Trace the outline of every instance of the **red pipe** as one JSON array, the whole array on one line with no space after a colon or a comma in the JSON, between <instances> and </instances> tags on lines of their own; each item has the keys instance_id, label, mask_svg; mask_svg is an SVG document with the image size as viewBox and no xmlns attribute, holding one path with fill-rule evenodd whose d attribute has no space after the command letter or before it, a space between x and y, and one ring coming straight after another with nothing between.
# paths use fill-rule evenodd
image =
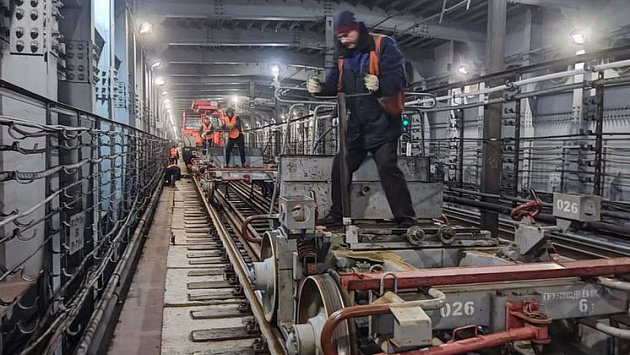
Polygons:
<instances>
[{"instance_id":1,"label":"red pipe","mask_svg":"<svg viewBox=\"0 0 630 355\"><path fill-rule=\"evenodd\" d=\"M477 335L476 337L455 341L450 341L444 344L421 350L414 350L402 353L399 355L449 355L458 354L485 349L517 341L534 340L538 338L542 330L546 335L546 328L537 328L529 326L520 328L512 329L501 332L488 335ZM377 355L387 355L384 352Z\"/></svg>"},{"instance_id":2,"label":"red pipe","mask_svg":"<svg viewBox=\"0 0 630 355\"><path fill-rule=\"evenodd\" d=\"M512 219L516 221L520 221L524 218L528 216L533 219L539 214L542 208L542 202L539 200L533 200L515 207L512 211L510 215Z\"/></svg>"},{"instance_id":3,"label":"red pipe","mask_svg":"<svg viewBox=\"0 0 630 355\"><path fill-rule=\"evenodd\" d=\"M276 215L269 215L266 214L262 215L254 215L249 217L244 220L242 225L241 232L242 237L248 242L251 243L261 244L262 240L261 238L255 238L250 236L250 232L248 228L251 222L258 220L276 219L280 216Z\"/></svg>"},{"instance_id":4,"label":"red pipe","mask_svg":"<svg viewBox=\"0 0 630 355\"><path fill-rule=\"evenodd\" d=\"M398 289L405 289L446 285L520 281L524 280L547 279L573 277L588 277L630 273L630 258L626 257L618 258L573 261L518 264L497 266L465 267L426 269L392 272L396 277L383 280L384 288L393 288L395 278ZM365 273L341 274L342 286L348 290L379 290L382 274Z\"/></svg>"},{"instance_id":5,"label":"red pipe","mask_svg":"<svg viewBox=\"0 0 630 355\"><path fill-rule=\"evenodd\" d=\"M546 326L542 327L537 327L526 324L522 327L488 335L477 335L474 337L457 341L453 340L441 345L421 350L413 350L408 352L400 353L406 355L437 355L458 354L476 350L485 349L500 345L517 341L528 340L548 340L548 334ZM389 304L369 304L371 305L354 306L346 307L338 310L329 317L324 324L321 334L321 345L324 355L337 355L338 353L333 340L333 334L337 326L342 322L349 319L360 317L385 315L391 313ZM386 355L384 352L378 355Z\"/></svg>"},{"instance_id":6,"label":"red pipe","mask_svg":"<svg viewBox=\"0 0 630 355\"><path fill-rule=\"evenodd\" d=\"M324 355L336 355L337 353L333 340L333 333L338 325L345 320L358 317L382 315L390 313L390 304L369 304L371 305L351 306L340 309L333 313L325 322L321 334L321 345Z\"/></svg>"}]
</instances>

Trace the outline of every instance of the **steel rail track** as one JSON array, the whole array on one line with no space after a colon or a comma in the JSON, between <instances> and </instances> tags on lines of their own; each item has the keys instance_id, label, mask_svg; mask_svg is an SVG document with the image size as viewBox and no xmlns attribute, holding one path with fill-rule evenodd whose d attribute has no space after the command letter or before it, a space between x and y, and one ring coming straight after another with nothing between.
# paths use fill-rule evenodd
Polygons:
<instances>
[{"instance_id":1,"label":"steel rail track","mask_svg":"<svg viewBox=\"0 0 630 355\"><path fill-rule=\"evenodd\" d=\"M222 191L218 188L214 195L215 201L225 213L230 222L231 229L238 232L234 233L240 242L250 251L250 255L254 256L258 259L260 252L260 245L255 243L250 243L242 236L241 227L247 218L256 215L266 215L268 210L269 201L262 201L258 203L253 202L252 195L261 194L253 189L248 191L247 184L232 182L229 183L230 189ZM268 220L255 220L248 227L249 234L255 238L260 239L264 232L270 230L270 225ZM259 198L265 198L261 196Z\"/></svg>"},{"instance_id":2,"label":"steel rail track","mask_svg":"<svg viewBox=\"0 0 630 355\"><path fill-rule=\"evenodd\" d=\"M244 354L266 353L266 345L252 308L246 297L243 286L232 265L225 242L220 237L220 232L212 223L210 214L205 206L203 197L193 179L185 178L178 183L173 205L171 225L172 235L167 264L167 276L164 309L165 321L162 337L162 352L167 353L216 354L228 351ZM251 259L243 245L234 241L233 246L246 262Z\"/></svg>"},{"instance_id":3,"label":"steel rail track","mask_svg":"<svg viewBox=\"0 0 630 355\"><path fill-rule=\"evenodd\" d=\"M574 259L610 258L628 256L629 254L607 248L594 246L571 238L570 236L566 236L559 233L552 233L552 243L556 249L561 255ZM444 210L447 217L463 222L472 226L480 226L479 216L473 211L465 213L460 210L446 207L445 206ZM510 241L514 241L514 227L513 223L503 220L499 220L499 233L500 238ZM614 242L614 237L609 239Z\"/></svg>"},{"instance_id":4,"label":"steel rail track","mask_svg":"<svg viewBox=\"0 0 630 355\"><path fill-rule=\"evenodd\" d=\"M240 234L240 224L241 222L233 210L237 209L232 201L219 196L219 204L213 204L209 203L205 196L197 179L193 179L197 191L198 197L201 201L204 208L210 218L212 224L220 241L231 266L228 270L233 272L241 287L242 292L247 300L260 332L266 343L268 349L271 354L285 354L287 353L283 342L278 330L273 328L266 320L263 309L257 296L249 282L248 273L248 264L253 256L247 254L246 250L240 247L243 243ZM215 194L215 196L222 194Z\"/></svg>"}]
</instances>

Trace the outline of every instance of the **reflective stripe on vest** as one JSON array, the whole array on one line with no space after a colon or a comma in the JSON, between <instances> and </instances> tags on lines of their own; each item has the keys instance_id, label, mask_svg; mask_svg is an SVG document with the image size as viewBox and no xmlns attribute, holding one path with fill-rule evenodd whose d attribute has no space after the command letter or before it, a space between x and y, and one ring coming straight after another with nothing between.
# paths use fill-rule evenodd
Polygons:
<instances>
[{"instance_id":1,"label":"reflective stripe on vest","mask_svg":"<svg viewBox=\"0 0 630 355\"><path fill-rule=\"evenodd\" d=\"M230 128L229 133L229 138L235 139L239 137L240 133L239 129L235 126L232 128ZM227 117L227 124L230 125L236 125L237 121L237 116L235 115L231 118Z\"/></svg>"}]
</instances>

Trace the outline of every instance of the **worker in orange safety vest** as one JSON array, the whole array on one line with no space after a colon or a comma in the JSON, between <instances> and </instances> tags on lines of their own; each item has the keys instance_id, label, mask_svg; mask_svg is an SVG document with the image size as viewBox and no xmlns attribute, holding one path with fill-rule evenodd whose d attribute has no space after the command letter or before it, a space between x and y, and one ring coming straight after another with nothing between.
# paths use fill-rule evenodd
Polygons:
<instances>
[{"instance_id":1,"label":"worker in orange safety vest","mask_svg":"<svg viewBox=\"0 0 630 355\"><path fill-rule=\"evenodd\" d=\"M177 165L178 163L179 156L179 152L176 146L173 146L170 150L170 163L173 164Z\"/></svg>"},{"instance_id":2,"label":"worker in orange safety vest","mask_svg":"<svg viewBox=\"0 0 630 355\"><path fill-rule=\"evenodd\" d=\"M245 150L244 141L244 137L242 133L242 126L241 121L239 116L235 115L234 108L230 107L226 110L226 115L225 119L224 124L225 129L228 130L228 140L226 148L226 160L225 165L227 168L230 164L231 153L234 146L236 143L239 147L240 156L242 167L246 166Z\"/></svg>"},{"instance_id":3,"label":"worker in orange safety vest","mask_svg":"<svg viewBox=\"0 0 630 355\"><path fill-rule=\"evenodd\" d=\"M208 120L204 120L202 123L201 130L201 134L203 138L203 148L211 147L212 145L213 129L211 122Z\"/></svg>"}]
</instances>

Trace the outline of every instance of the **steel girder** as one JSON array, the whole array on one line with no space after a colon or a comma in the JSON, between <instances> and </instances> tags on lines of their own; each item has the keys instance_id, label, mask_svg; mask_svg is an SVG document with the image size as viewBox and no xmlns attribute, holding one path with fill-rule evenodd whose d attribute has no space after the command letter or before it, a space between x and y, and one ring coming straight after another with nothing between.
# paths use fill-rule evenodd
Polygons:
<instances>
[{"instance_id":1,"label":"steel girder","mask_svg":"<svg viewBox=\"0 0 630 355\"><path fill-rule=\"evenodd\" d=\"M198 78L214 78L223 78L228 77L233 78L259 76L271 76L269 66L262 64L236 64L232 65L172 65L169 70L171 78L176 78L181 82L185 77ZM289 66L281 66L279 79L288 78L301 81L306 81L311 74L316 71L306 69L287 67Z\"/></svg>"},{"instance_id":2,"label":"steel girder","mask_svg":"<svg viewBox=\"0 0 630 355\"><path fill-rule=\"evenodd\" d=\"M163 63L196 64L249 63L256 63L281 64L319 68L323 67L324 59L323 53L310 54L297 52L295 49L283 48L254 48L222 49L206 47L184 47L178 46L169 48L159 57ZM263 75L270 75L269 71Z\"/></svg>"},{"instance_id":3,"label":"steel girder","mask_svg":"<svg viewBox=\"0 0 630 355\"><path fill-rule=\"evenodd\" d=\"M170 46L202 46L214 48L221 47L242 47L249 46L272 47L287 47L304 48L322 50L325 48L325 41L324 34L307 31L280 29L276 31L272 28L265 31L254 29L249 30L241 28L215 28L208 26L199 28L195 27L170 26L161 30L156 30L156 36L147 39L147 44L166 43Z\"/></svg>"},{"instance_id":4,"label":"steel girder","mask_svg":"<svg viewBox=\"0 0 630 355\"><path fill-rule=\"evenodd\" d=\"M314 0L292 1L271 0L263 2L254 2L246 0L233 0L227 1L215 0L212 6L207 1L187 2L168 0L147 0L137 8L139 16L143 18L152 18L158 21L168 18L192 18L263 21L305 21L312 22L322 21L326 15L346 10L354 11L359 18L365 22L368 27L399 34L409 34L421 37L436 38L459 41L485 42L485 29L477 28L462 28L461 24L453 25L437 24L429 22L421 23L423 19L411 14L389 13L377 7L369 8L360 4L356 6L346 3L323 2Z\"/></svg>"},{"instance_id":5,"label":"steel girder","mask_svg":"<svg viewBox=\"0 0 630 355\"><path fill-rule=\"evenodd\" d=\"M589 5L593 6L593 1L585 0L509 0L508 3L530 5L540 7L548 7L578 9ZM608 2L608 0L598 2L603 3Z\"/></svg>"}]
</instances>

